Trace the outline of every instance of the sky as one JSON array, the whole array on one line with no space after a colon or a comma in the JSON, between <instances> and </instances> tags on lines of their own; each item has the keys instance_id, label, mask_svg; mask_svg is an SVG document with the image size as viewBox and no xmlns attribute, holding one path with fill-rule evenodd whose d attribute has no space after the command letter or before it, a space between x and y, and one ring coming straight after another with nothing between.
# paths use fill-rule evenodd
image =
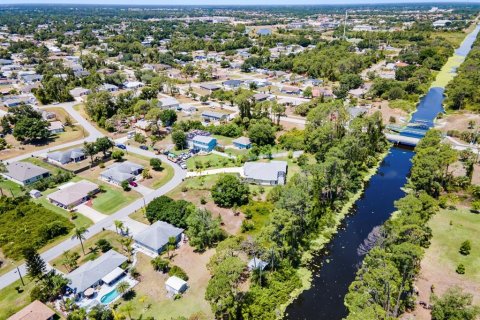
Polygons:
<instances>
[{"instance_id":1,"label":"sky","mask_svg":"<svg viewBox=\"0 0 480 320\"><path fill-rule=\"evenodd\" d=\"M178 0L174 1L168 0L87 0L0 0L0 4L14 4L37 3L60 4L60 3L87 4L110 4L133 5L299 5L306 4L310 5L335 4L367 4L390 3L395 3L399 4L404 3L418 3L423 2L439 4L441 3L464 2L478 3L480 0L403 0L336 0L266 0L261 1L255 0Z\"/></svg>"}]
</instances>

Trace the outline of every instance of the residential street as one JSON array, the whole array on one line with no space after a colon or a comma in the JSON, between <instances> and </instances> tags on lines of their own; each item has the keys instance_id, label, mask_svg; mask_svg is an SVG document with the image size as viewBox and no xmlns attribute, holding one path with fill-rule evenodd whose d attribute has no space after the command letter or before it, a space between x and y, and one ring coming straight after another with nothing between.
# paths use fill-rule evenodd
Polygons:
<instances>
[{"instance_id":1,"label":"residential street","mask_svg":"<svg viewBox=\"0 0 480 320\"><path fill-rule=\"evenodd\" d=\"M90 227L85 235L87 239L106 229L109 229L115 220L121 220L127 218L130 214L143 207L155 198L165 194L180 184L186 176L186 171L182 170L179 166L170 162L164 155L156 155L152 152L129 146L127 151L151 158L158 157L164 162L168 162L173 168L175 173L173 177L168 183L139 199L102 220L99 221ZM27 154L8 160L11 161L17 161L44 153L50 151L61 149L71 146L77 145L85 141L93 141L104 135L99 131L78 113L73 107L76 103L65 103L53 106L63 108L80 124L89 132L89 136L83 140L79 140ZM44 252L41 256L47 262L57 257L67 250L71 249L80 243L77 239L68 239ZM0 277L0 289L4 288L20 278L15 269ZM20 266L20 271L24 276L27 272L24 264Z\"/></svg>"}]
</instances>

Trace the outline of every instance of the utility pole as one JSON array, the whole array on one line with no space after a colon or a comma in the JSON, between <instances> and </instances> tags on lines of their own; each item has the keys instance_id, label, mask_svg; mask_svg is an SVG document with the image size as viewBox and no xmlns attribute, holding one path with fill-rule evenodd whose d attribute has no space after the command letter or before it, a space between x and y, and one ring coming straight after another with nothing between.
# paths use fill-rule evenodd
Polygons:
<instances>
[{"instance_id":1,"label":"utility pole","mask_svg":"<svg viewBox=\"0 0 480 320\"><path fill-rule=\"evenodd\" d=\"M20 279L23 287L24 285L25 287L25 284L19 268L20 267L16 266L16 270L18 270L14 273L18 273ZM14 264L13 261L12 264Z\"/></svg>"}]
</instances>

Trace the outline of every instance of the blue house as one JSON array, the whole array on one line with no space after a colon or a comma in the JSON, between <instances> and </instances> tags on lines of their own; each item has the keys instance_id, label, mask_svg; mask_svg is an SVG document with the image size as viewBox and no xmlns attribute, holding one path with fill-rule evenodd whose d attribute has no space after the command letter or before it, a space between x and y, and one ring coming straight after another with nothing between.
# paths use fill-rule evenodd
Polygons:
<instances>
[{"instance_id":1,"label":"blue house","mask_svg":"<svg viewBox=\"0 0 480 320\"><path fill-rule=\"evenodd\" d=\"M250 139L246 137L240 137L232 141L233 144L236 148L241 149L248 149L252 147L252 145Z\"/></svg>"},{"instance_id":2,"label":"blue house","mask_svg":"<svg viewBox=\"0 0 480 320\"><path fill-rule=\"evenodd\" d=\"M217 140L213 137L197 135L192 140L192 145L193 149L202 150L200 151L210 152L214 149L217 144Z\"/></svg>"},{"instance_id":3,"label":"blue house","mask_svg":"<svg viewBox=\"0 0 480 320\"><path fill-rule=\"evenodd\" d=\"M224 86L232 89L240 87L243 83L243 81L241 80L228 80L223 82L222 83L223 87Z\"/></svg>"}]
</instances>

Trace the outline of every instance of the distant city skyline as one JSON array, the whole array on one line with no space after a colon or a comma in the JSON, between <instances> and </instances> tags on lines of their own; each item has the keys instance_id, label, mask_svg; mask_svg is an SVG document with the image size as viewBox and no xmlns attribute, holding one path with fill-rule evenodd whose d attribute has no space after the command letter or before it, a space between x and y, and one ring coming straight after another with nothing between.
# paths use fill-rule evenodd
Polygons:
<instances>
[{"instance_id":1,"label":"distant city skyline","mask_svg":"<svg viewBox=\"0 0 480 320\"><path fill-rule=\"evenodd\" d=\"M263 0L260 4L258 0L179 0L172 4L172 1L166 0L137 0L133 4L131 0L5 0L3 4L87 4L110 5L129 5L133 6L138 5L166 5L170 6L175 5L258 5L327 5L356 4L360 5L365 4L394 4L417 3L431 3L432 5L452 3L480 3L480 0L467 1L463 0L439 0L435 1L429 0L405 0L401 1L395 0L341 0L337 1L327 0L301 0L294 3L290 0Z\"/></svg>"}]
</instances>

